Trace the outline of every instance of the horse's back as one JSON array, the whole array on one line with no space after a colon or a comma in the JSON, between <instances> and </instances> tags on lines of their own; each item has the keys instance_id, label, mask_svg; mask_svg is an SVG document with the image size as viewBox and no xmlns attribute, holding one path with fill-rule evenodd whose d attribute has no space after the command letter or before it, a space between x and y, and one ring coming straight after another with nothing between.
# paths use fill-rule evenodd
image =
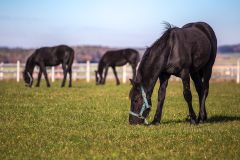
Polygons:
<instances>
[{"instance_id":1,"label":"horse's back","mask_svg":"<svg viewBox=\"0 0 240 160\"><path fill-rule=\"evenodd\" d=\"M102 60L104 63L110 66L120 66L125 65L125 64L134 60L135 61L139 61L139 55L137 51L132 49L121 49L123 50L118 50L108 51L103 55Z\"/></svg>"},{"instance_id":2,"label":"horse's back","mask_svg":"<svg viewBox=\"0 0 240 160\"><path fill-rule=\"evenodd\" d=\"M169 56L167 64L167 70L172 73L181 72L181 70L185 68L189 68L190 71L194 72L199 70L205 67L208 63L212 61L211 59L212 49L212 44L211 39L209 39L208 35L192 24L188 24L181 28L177 28L172 30L170 34L170 37L169 42L171 46L171 51L169 54Z\"/></svg>"},{"instance_id":3,"label":"horse's back","mask_svg":"<svg viewBox=\"0 0 240 160\"><path fill-rule=\"evenodd\" d=\"M55 66L60 64L66 61L67 64L69 60L70 61L73 61L74 55L74 51L71 47L64 45L58 45L60 46L50 47L44 47L40 48L35 51L36 57L36 61L42 62L47 66Z\"/></svg>"},{"instance_id":4,"label":"horse's back","mask_svg":"<svg viewBox=\"0 0 240 160\"><path fill-rule=\"evenodd\" d=\"M213 63L214 63L216 55L217 49L217 39L214 31L212 27L208 24L204 22L197 22L195 23L189 23L183 26L182 28L194 27L198 29L204 33L208 38L211 44L211 50L212 48L211 55L211 59L213 59Z\"/></svg>"},{"instance_id":5,"label":"horse's back","mask_svg":"<svg viewBox=\"0 0 240 160\"><path fill-rule=\"evenodd\" d=\"M140 56L137 50L131 49L126 49L123 53L125 58L126 58L128 62L132 64L137 65L137 64L140 60Z\"/></svg>"}]
</instances>

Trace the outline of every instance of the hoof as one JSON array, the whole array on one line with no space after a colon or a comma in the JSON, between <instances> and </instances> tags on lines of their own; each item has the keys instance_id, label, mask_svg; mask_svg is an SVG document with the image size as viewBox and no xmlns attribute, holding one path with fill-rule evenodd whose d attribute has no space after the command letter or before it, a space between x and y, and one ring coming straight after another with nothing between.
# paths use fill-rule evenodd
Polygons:
<instances>
[{"instance_id":1,"label":"hoof","mask_svg":"<svg viewBox=\"0 0 240 160\"><path fill-rule=\"evenodd\" d=\"M198 123L202 123L206 122L207 118L206 114L201 114L203 115L199 114L198 119L197 118Z\"/></svg>"},{"instance_id":2,"label":"hoof","mask_svg":"<svg viewBox=\"0 0 240 160\"><path fill-rule=\"evenodd\" d=\"M190 124L192 125L196 125L197 123L196 119L192 118L190 118Z\"/></svg>"},{"instance_id":3,"label":"hoof","mask_svg":"<svg viewBox=\"0 0 240 160\"><path fill-rule=\"evenodd\" d=\"M158 121L154 121L154 119L151 123L151 125L160 125L160 122Z\"/></svg>"},{"instance_id":4,"label":"hoof","mask_svg":"<svg viewBox=\"0 0 240 160\"><path fill-rule=\"evenodd\" d=\"M204 118L204 119L199 117L198 119L198 123L200 123L201 124L206 122L206 118Z\"/></svg>"}]
</instances>

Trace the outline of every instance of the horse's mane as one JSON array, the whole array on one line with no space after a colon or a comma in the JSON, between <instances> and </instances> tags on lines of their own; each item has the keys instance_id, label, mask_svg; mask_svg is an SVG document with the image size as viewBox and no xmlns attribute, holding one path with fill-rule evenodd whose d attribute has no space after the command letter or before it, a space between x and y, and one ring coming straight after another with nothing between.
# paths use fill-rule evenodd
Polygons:
<instances>
[{"instance_id":1,"label":"horse's mane","mask_svg":"<svg viewBox=\"0 0 240 160\"><path fill-rule=\"evenodd\" d=\"M173 29L178 28L176 27L171 24L167 22L163 22L162 24L164 25L164 31L161 37L156 40L150 47L148 47L143 55L141 62L138 69L137 76L139 73L141 78L141 74L143 66L147 65L146 63L148 59L150 56L150 55L153 50L162 50L166 45L168 41L169 37L170 34ZM138 76L135 77L138 78ZM151 65L150 63L149 65Z\"/></svg>"},{"instance_id":2,"label":"horse's mane","mask_svg":"<svg viewBox=\"0 0 240 160\"><path fill-rule=\"evenodd\" d=\"M139 69L142 68L143 65L145 65L145 63L152 51L158 49L156 48L160 48L162 50L166 45L170 34L173 29L178 28L174 26L167 22L163 22L164 27L165 29L161 37L156 40L151 46L147 48L142 58L141 62L139 66Z\"/></svg>"}]
</instances>

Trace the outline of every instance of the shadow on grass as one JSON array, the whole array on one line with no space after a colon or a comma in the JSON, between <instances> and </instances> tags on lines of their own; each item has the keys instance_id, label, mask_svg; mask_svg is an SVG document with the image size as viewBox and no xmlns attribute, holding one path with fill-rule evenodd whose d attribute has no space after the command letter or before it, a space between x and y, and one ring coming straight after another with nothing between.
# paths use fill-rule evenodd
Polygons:
<instances>
[{"instance_id":1,"label":"shadow on grass","mask_svg":"<svg viewBox=\"0 0 240 160\"><path fill-rule=\"evenodd\" d=\"M219 123L223 122L236 121L240 121L240 116L232 116L220 115L216 115L211 117L210 116L207 120L207 123Z\"/></svg>"},{"instance_id":2,"label":"shadow on grass","mask_svg":"<svg viewBox=\"0 0 240 160\"><path fill-rule=\"evenodd\" d=\"M215 115L210 117L209 117L205 123L220 123L234 121L240 121L240 116L233 116L219 115ZM172 120L162 121L161 124L171 124L184 123L188 123L189 121L189 119L187 118L185 119Z\"/></svg>"},{"instance_id":3,"label":"shadow on grass","mask_svg":"<svg viewBox=\"0 0 240 160\"><path fill-rule=\"evenodd\" d=\"M179 120L173 120L161 121L161 124L172 124L183 123L187 123L190 122L186 119L182 119L184 120L177 119Z\"/></svg>"}]
</instances>

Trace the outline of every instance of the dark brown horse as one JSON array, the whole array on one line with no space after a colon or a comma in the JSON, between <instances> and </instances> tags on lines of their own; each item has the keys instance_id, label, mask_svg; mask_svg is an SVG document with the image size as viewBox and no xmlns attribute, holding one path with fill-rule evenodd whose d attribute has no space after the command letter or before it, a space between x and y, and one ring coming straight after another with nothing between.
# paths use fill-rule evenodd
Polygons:
<instances>
[{"instance_id":1,"label":"dark brown horse","mask_svg":"<svg viewBox=\"0 0 240 160\"><path fill-rule=\"evenodd\" d=\"M174 75L182 79L183 87L183 95L188 105L190 121L191 125L200 122L204 122L207 118L207 114L205 106L205 102L208 95L209 87L209 81L211 77L212 69L215 60L217 47L217 40L214 31L207 23L202 22L192 23L187 24L181 28L173 27L168 24L165 32L150 48L146 50L138 69L137 74L135 79L131 80L132 88L130 92L131 104L129 118L129 124L143 124L146 120L146 118L150 112L151 98L154 87L158 79L160 80L160 87L158 93L158 100L157 109L152 124L159 124L161 119L163 105L165 97L168 81L171 75ZM199 97L199 112L198 121L197 121L195 113L192 106L192 95L190 89L190 76L195 84L195 87Z\"/></svg>"},{"instance_id":2,"label":"dark brown horse","mask_svg":"<svg viewBox=\"0 0 240 160\"><path fill-rule=\"evenodd\" d=\"M114 67L118 66L122 66L128 63L131 65L133 72L133 78L135 77L136 73L136 68L138 64L140 57L139 59L139 54L136 50L130 49L122 49L124 50L108 51L106 52L101 59L98 65L98 69L99 70L95 71L96 75L96 84L105 84L106 79L108 72L108 67L112 67L116 80L118 86L120 83L120 82L117 75L116 68ZM104 71L105 69L105 73Z\"/></svg>"},{"instance_id":3,"label":"dark brown horse","mask_svg":"<svg viewBox=\"0 0 240 160\"><path fill-rule=\"evenodd\" d=\"M65 45L59 45L61 46L51 47L45 47L37 49L27 60L24 72L23 73L23 77L25 82L27 86L31 87L33 82L33 78L32 73L33 75L34 68L36 65L39 66L40 71L39 69L38 80L36 86L37 87L39 87L42 74L43 73L45 77L47 85L47 87L50 87L50 85L47 74L46 67L49 66L56 66L60 64L62 64L63 71L64 75L64 78L61 86L64 88L67 75L68 72L70 78L69 83L69 87L73 86L72 85L72 65L74 58L74 50L71 48Z\"/></svg>"}]
</instances>

